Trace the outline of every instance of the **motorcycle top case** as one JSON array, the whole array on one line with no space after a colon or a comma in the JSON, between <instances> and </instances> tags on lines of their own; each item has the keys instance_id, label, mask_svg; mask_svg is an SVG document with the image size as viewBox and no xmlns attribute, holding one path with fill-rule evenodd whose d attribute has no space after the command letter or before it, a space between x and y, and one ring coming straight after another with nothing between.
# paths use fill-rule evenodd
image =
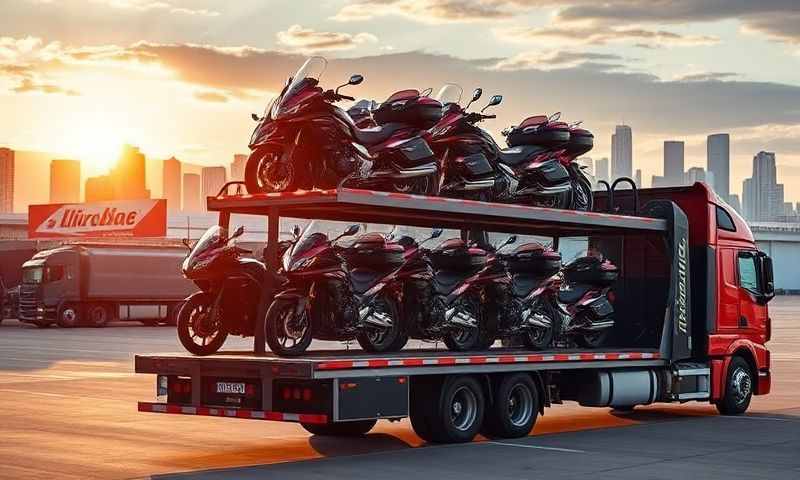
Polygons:
<instances>
[{"instance_id":1,"label":"motorcycle top case","mask_svg":"<svg viewBox=\"0 0 800 480\"><path fill-rule=\"evenodd\" d=\"M375 233L369 233L359 236L351 246L347 248L344 255L348 265L355 268L373 268L384 269L388 267L395 268L401 265L403 261L404 248L400 244L387 242L381 234Z\"/></svg>"},{"instance_id":2,"label":"motorcycle top case","mask_svg":"<svg viewBox=\"0 0 800 480\"><path fill-rule=\"evenodd\" d=\"M484 249L469 247L462 239L451 239L444 242L428 255L435 270L441 270L466 271L482 267L487 263L487 253Z\"/></svg>"},{"instance_id":3,"label":"motorcycle top case","mask_svg":"<svg viewBox=\"0 0 800 480\"><path fill-rule=\"evenodd\" d=\"M547 148L553 148L562 146L568 143L571 137L570 130L567 124L560 122L543 125L536 129L535 126L527 125L523 124L517 127L510 132L507 138L508 146L513 147L523 145L538 145Z\"/></svg>"},{"instance_id":4,"label":"motorcycle top case","mask_svg":"<svg viewBox=\"0 0 800 480\"><path fill-rule=\"evenodd\" d=\"M373 112L373 118L378 125L383 125L389 123L400 123L408 125L421 129L428 129L433 127L442 117L443 113L441 103L432 98L419 96L407 98L395 98L395 96L403 92L398 92Z\"/></svg>"},{"instance_id":5,"label":"motorcycle top case","mask_svg":"<svg viewBox=\"0 0 800 480\"><path fill-rule=\"evenodd\" d=\"M590 151L593 147L593 142L594 136L590 131L583 129L572 129L570 132L570 137L566 147L568 153L573 156L580 156Z\"/></svg>"},{"instance_id":6,"label":"motorcycle top case","mask_svg":"<svg viewBox=\"0 0 800 480\"><path fill-rule=\"evenodd\" d=\"M540 244L536 243L530 243L519 246L506 261L509 271L514 274L525 274L544 277L549 277L556 274L561 269L562 263L561 253L546 248Z\"/></svg>"},{"instance_id":7,"label":"motorcycle top case","mask_svg":"<svg viewBox=\"0 0 800 480\"><path fill-rule=\"evenodd\" d=\"M611 286L618 278L620 269L611 263L592 256L587 256L576 259L563 268L565 280L569 283L574 283L591 285L596 286Z\"/></svg>"}]
</instances>

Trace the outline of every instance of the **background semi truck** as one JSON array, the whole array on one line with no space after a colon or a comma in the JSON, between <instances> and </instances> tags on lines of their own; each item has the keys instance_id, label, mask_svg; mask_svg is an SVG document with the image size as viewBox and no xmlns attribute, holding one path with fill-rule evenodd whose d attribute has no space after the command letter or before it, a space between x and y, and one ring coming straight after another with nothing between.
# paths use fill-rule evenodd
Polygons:
<instances>
[{"instance_id":1,"label":"background semi truck","mask_svg":"<svg viewBox=\"0 0 800 480\"><path fill-rule=\"evenodd\" d=\"M116 320L137 320L147 324L174 322L175 311L186 297L197 290L196 286L181 275L180 265L187 251L183 247L155 245L90 244L73 244L39 252L23 264L19 303L19 320L41 327L51 326L54 322L63 327L85 325L99 327Z\"/></svg>"},{"instance_id":2,"label":"background semi truck","mask_svg":"<svg viewBox=\"0 0 800 480\"><path fill-rule=\"evenodd\" d=\"M256 328L255 353L217 354L201 358L185 354L137 355L135 372L157 374L157 401L139 403L139 411L150 412L298 422L317 435L359 435L369 431L378 419L396 420L409 415L414 430L425 440L437 442L469 442L480 431L497 438L527 436L539 414L554 402L573 401L585 406L627 409L656 402L711 402L724 415L745 413L753 396L771 392L770 354L766 346L772 333L767 304L774 294L771 258L758 250L747 224L706 186L698 183L691 187L619 191L596 195L596 212L583 212L345 189L300 194L209 197L208 210L220 212L220 226L227 228L232 214L262 214L269 217L267 261L276 264L279 216L464 229L551 236L556 247L561 238L583 237L591 247L599 249L621 268L622 276L614 286L617 337L604 348L582 349L560 347L539 351L509 347L462 353L423 349L378 355L352 351L317 351L300 358L281 358L265 352Z\"/></svg>"}]
</instances>

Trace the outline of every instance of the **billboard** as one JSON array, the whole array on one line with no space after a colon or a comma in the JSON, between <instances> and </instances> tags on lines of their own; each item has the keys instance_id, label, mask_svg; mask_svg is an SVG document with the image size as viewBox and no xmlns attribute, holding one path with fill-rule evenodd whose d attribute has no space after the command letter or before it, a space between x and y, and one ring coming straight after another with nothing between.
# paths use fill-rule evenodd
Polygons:
<instances>
[{"instance_id":1,"label":"billboard","mask_svg":"<svg viewBox=\"0 0 800 480\"><path fill-rule=\"evenodd\" d=\"M140 199L90 203L29 205L28 224L28 238L70 238L93 237L165 237L167 229L167 212L165 199Z\"/></svg>"}]
</instances>

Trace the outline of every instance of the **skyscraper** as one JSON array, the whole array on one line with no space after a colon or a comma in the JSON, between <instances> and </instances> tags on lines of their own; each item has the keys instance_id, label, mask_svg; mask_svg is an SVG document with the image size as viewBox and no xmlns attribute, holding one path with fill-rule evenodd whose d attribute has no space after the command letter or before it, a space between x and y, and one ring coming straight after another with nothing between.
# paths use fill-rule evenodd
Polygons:
<instances>
[{"instance_id":1,"label":"skyscraper","mask_svg":"<svg viewBox=\"0 0 800 480\"><path fill-rule=\"evenodd\" d=\"M85 187L85 202L98 202L115 200L114 189L110 176L106 175L101 176L91 177L86 180Z\"/></svg>"},{"instance_id":2,"label":"skyscraper","mask_svg":"<svg viewBox=\"0 0 800 480\"><path fill-rule=\"evenodd\" d=\"M713 189L714 187L714 176L712 172L707 172L701 167L692 167L688 169L685 175L685 184L692 185L696 182L703 182Z\"/></svg>"},{"instance_id":3,"label":"skyscraper","mask_svg":"<svg viewBox=\"0 0 800 480\"><path fill-rule=\"evenodd\" d=\"M664 182L669 186L679 186L684 184L684 142L680 141L664 141L663 162Z\"/></svg>"},{"instance_id":4,"label":"skyscraper","mask_svg":"<svg viewBox=\"0 0 800 480\"><path fill-rule=\"evenodd\" d=\"M642 186L642 173L641 169L636 169L633 179L635 184L637 188L641 188Z\"/></svg>"},{"instance_id":5,"label":"skyscraper","mask_svg":"<svg viewBox=\"0 0 800 480\"><path fill-rule=\"evenodd\" d=\"M777 183L776 162L774 153L761 151L753 159L753 169L752 177L744 181L742 202L745 216L749 221L772 221L782 214L784 199L784 186Z\"/></svg>"},{"instance_id":6,"label":"skyscraper","mask_svg":"<svg viewBox=\"0 0 800 480\"><path fill-rule=\"evenodd\" d=\"M181 211L181 198L182 166L180 161L173 157L163 161L163 195L167 202L167 207L169 211Z\"/></svg>"},{"instance_id":7,"label":"skyscraper","mask_svg":"<svg viewBox=\"0 0 800 480\"><path fill-rule=\"evenodd\" d=\"M730 139L729 134L724 133L720 134L715 134L707 136L707 171L713 173L715 181L715 191L723 200L728 201L730 194Z\"/></svg>"},{"instance_id":8,"label":"skyscraper","mask_svg":"<svg viewBox=\"0 0 800 480\"><path fill-rule=\"evenodd\" d=\"M609 159L605 157L598 159L595 163L595 176L597 181L609 181Z\"/></svg>"},{"instance_id":9,"label":"skyscraper","mask_svg":"<svg viewBox=\"0 0 800 480\"><path fill-rule=\"evenodd\" d=\"M201 199L201 177L197 174L187 173L183 175L183 212L200 212L204 210L204 205Z\"/></svg>"},{"instance_id":10,"label":"skyscraper","mask_svg":"<svg viewBox=\"0 0 800 480\"><path fill-rule=\"evenodd\" d=\"M15 151L8 148L0 148L0 213L13 213L15 160Z\"/></svg>"},{"instance_id":11,"label":"skyscraper","mask_svg":"<svg viewBox=\"0 0 800 480\"><path fill-rule=\"evenodd\" d=\"M632 163L632 131L630 127L626 125L617 125L615 131L612 137L611 179L615 179L621 177L631 177L633 172Z\"/></svg>"},{"instance_id":12,"label":"skyscraper","mask_svg":"<svg viewBox=\"0 0 800 480\"><path fill-rule=\"evenodd\" d=\"M129 145L124 145L120 156L110 175L115 199L125 200L134 199L149 198L150 194L146 187L146 160L144 155L139 150L139 148Z\"/></svg>"},{"instance_id":13,"label":"skyscraper","mask_svg":"<svg viewBox=\"0 0 800 480\"><path fill-rule=\"evenodd\" d=\"M234 154L234 158L231 167L231 181L243 181L244 179L245 169L248 157L248 155L242 154Z\"/></svg>"},{"instance_id":14,"label":"skyscraper","mask_svg":"<svg viewBox=\"0 0 800 480\"><path fill-rule=\"evenodd\" d=\"M50 203L76 203L80 202L80 192L81 170L80 161L76 160L62 159L53 159L50 164Z\"/></svg>"},{"instance_id":15,"label":"skyscraper","mask_svg":"<svg viewBox=\"0 0 800 480\"><path fill-rule=\"evenodd\" d=\"M226 171L225 167L219 166L213 167L203 167L201 171L202 177L202 199L204 203L207 196L215 196L226 182Z\"/></svg>"}]
</instances>

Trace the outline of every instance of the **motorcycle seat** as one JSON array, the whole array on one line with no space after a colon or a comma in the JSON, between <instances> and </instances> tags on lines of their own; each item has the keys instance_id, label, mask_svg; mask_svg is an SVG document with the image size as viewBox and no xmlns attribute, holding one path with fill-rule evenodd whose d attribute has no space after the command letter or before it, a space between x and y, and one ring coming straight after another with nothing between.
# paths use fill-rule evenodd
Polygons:
<instances>
[{"instance_id":1,"label":"motorcycle seat","mask_svg":"<svg viewBox=\"0 0 800 480\"><path fill-rule=\"evenodd\" d=\"M516 167L538 155L548 150L547 148L534 145L522 145L500 150L498 154L498 161L510 167Z\"/></svg>"},{"instance_id":2,"label":"motorcycle seat","mask_svg":"<svg viewBox=\"0 0 800 480\"><path fill-rule=\"evenodd\" d=\"M573 304L577 302L588 292L596 287L590 285L578 284L570 284L564 286L558 293L558 299L561 304Z\"/></svg>"},{"instance_id":3,"label":"motorcycle seat","mask_svg":"<svg viewBox=\"0 0 800 480\"><path fill-rule=\"evenodd\" d=\"M371 128L363 129L354 128L354 134L357 141L363 145L370 146L378 144L387 140L396 132L409 127L407 125L399 123L388 123L383 125Z\"/></svg>"}]
</instances>

